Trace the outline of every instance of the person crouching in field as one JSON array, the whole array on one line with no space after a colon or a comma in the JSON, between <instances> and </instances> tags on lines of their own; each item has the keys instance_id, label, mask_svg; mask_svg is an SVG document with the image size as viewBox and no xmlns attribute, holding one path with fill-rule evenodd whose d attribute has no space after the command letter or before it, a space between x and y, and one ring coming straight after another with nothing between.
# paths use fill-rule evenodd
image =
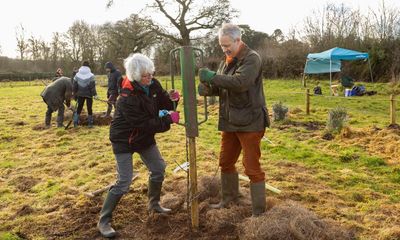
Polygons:
<instances>
[{"instance_id":1,"label":"person crouching in field","mask_svg":"<svg viewBox=\"0 0 400 240\"><path fill-rule=\"evenodd\" d=\"M219 162L221 169L221 185L222 199L220 203L211 205L212 208L224 208L233 202L237 202L239 195L239 183L238 174L235 165L242 150L245 173L250 179L250 186L253 216L257 216L263 213L266 207L265 184L265 174L260 165L261 150L260 144L266 128L269 124L263 88L261 61L260 56L241 41L241 31L238 26L231 24L223 24L219 31L219 43L225 55L225 59L220 64L218 71L214 72L204 68L199 70L200 81L199 94L205 96L219 96L219 122L218 127L222 134Z\"/></svg>"},{"instance_id":2,"label":"person crouching in field","mask_svg":"<svg viewBox=\"0 0 400 240\"><path fill-rule=\"evenodd\" d=\"M73 89L74 95L77 99L78 104L77 111L75 112L73 117L74 127L78 127L77 126L79 122L79 117L82 111L84 103L86 101L88 116L88 126L93 128L93 113L92 108L93 102L93 98L97 99L97 94L96 90L95 77L91 70L89 66L89 61L84 61L82 65L79 69L77 74L75 75L74 80Z\"/></svg>"},{"instance_id":3,"label":"person crouching in field","mask_svg":"<svg viewBox=\"0 0 400 240\"><path fill-rule=\"evenodd\" d=\"M70 108L70 103L72 95L72 86L71 79L66 77L61 77L47 86L41 94L44 101L47 105L47 109L45 117L45 122L46 128L49 128L51 123L51 117L53 112L58 110L57 123L57 127L63 127L64 113L64 100L66 106Z\"/></svg>"},{"instance_id":4,"label":"person crouching in field","mask_svg":"<svg viewBox=\"0 0 400 240\"><path fill-rule=\"evenodd\" d=\"M138 153L149 171L148 195L149 201L148 206L148 210L152 212L163 213L167 213L172 210L160 206L160 195L165 172L166 164L161 155L155 140L155 134L169 130L171 124L179 122L179 113L174 111L173 102L179 101L179 94L176 90L168 93L163 89L159 81L152 77L155 69L152 61L144 55L140 54L133 54L124 61L127 76L123 80L120 94L116 104L117 105L110 128L110 139L115 157L116 161L118 177L116 182L109 190L102 207L100 214L100 218L97 225L100 232L104 237L113 237L117 234L111 226L112 213L123 195L127 193L131 184L133 175L133 169L132 156L134 152Z\"/></svg>"}]
</instances>

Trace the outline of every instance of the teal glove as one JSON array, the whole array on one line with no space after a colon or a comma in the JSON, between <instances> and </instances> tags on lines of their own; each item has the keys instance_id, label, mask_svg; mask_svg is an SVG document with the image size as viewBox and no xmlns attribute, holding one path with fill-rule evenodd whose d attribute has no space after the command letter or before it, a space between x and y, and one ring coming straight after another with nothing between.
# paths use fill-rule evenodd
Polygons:
<instances>
[{"instance_id":1,"label":"teal glove","mask_svg":"<svg viewBox=\"0 0 400 240\"><path fill-rule=\"evenodd\" d=\"M199 71L199 77L201 82L210 84L212 79L216 74L216 72L212 71L207 68L200 68Z\"/></svg>"}]
</instances>

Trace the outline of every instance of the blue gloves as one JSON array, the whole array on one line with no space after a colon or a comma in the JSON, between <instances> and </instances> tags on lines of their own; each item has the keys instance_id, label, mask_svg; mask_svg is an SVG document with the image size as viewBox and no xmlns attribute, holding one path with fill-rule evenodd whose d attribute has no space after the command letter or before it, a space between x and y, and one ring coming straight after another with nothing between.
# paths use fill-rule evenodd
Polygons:
<instances>
[{"instance_id":1,"label":"blue gloves","mask_svg":"<svg viewBox=\"0 0 400 240\"><path fill-rule=\"evenodd\" d=\"M159 110L159 117L161 118L169 114L169 111L167 110Z\"/></svg>"}]
</instances>

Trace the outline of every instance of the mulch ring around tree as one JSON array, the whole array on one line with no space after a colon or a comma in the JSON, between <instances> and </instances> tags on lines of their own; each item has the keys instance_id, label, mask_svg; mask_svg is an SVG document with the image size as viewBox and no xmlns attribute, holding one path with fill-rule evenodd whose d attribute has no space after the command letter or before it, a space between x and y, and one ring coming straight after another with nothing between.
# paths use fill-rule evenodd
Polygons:
<instances>
[{"instance_id":1,"label":"mulch ring around tree","mask_svg":"<svg viewBox=\"0 0 400 240\"><path fill-rule=\"evenodd\" d=\"M199 193L197 197L199 201L199 230L191 231L191 220L186 205L186 179L178 178L166 181L163 188L162 203L164 207L172 208L172 213L167 215L150 213L147 212L147 189L145 185L140 189L133 189L123 197L113 215L113 226L118 232L117 239L243 239L250 240L254 239L293 240L306 240L354 239L353 233L331 220L320 219L317 215L293 201L280 201L275 198L267 198L267 211L261 216L256 218L251 216L251 202L249 198L248 188L240 187L244 196L240 199L239 204L232 204L229 208L221 209L210 209L208 204L218 202L220 183L218 179L207 177L200 178L198 183ZM30 226L22 226L19 231L26 236L33 234L44 236L48 239L60 239L64 238L79 239L102 239L96 227L103 199L101 196L90 199L80 195L79 200L65 208L62 214L51 220L51 226L43 227L37 227L34 223Z\"/></svg>"},{"instance_id":2,"label":"mulch ring around tree","mask_svg":"<svg viewBox=\"0 0 400 240\"><path fill-rule=\"evenodd\" d=\"M99 112L97 113L93 113L93 118L95 127L96 126L107 126L111 124L112 118L111 116L105 116L105 112ZM88 124L88 116L85 114L81 114L79 120L79 126L87 126ZM48 129L43 122L32 127L32 130L38 131L42 131ZM64 116L64 126L66 126L72 119L72 112L66 112ZM57 117L53 116L52 121L52 123L56 124L56 118ZM73 123L71 123L69 127L69 128L73 128ZM55 115L57 114L52 114Z\"/></svg>"}]
</instances>

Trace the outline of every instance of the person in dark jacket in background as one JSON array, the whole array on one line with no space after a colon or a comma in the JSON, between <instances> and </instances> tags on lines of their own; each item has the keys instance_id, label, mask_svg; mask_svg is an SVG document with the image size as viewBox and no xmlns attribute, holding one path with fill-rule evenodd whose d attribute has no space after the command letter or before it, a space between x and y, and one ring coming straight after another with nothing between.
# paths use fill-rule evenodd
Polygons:
<instances>
[{"instance_id":1,"label":"person in dark jacket in background","mask_svg":"<svg viewBox=\"0 0 400 240\"><path fill-rule=\"evenodd\" d=\"M73 67L72 76L72 80L73 80L75 76L78 72L78 69L75 67Z\"/></svg>"},{"instance_id":2,"label":"person in dark jacket in background","mask_svg":"<svg viewBox=\"0 0 400 240\"><path fill-rule=\"evenodd\" d=\"M108 101L108 107L105 116L106 117L110 116L112 109L113 106L115 107L116 100L119 92L120 85L122 80L122 76L120 71L116 69L112 63L113 62L107 62L105 65L105 70L107 71L108 81L107 97Z\"/></svg>"},{"instance_id":3,"label":"person in dark jacket in background","mask_svg":"<svg viewBox=\"0 0 400 240\"><path fill-rule=\"evenodd\" d=\"M53 81L55 81L61 77L63 76L63 70L60 68L59 67L56 71L55 75L53 79Z\"/></svg>"},{"instance_id":4,"label":"person in dark jacket in background","mask_svg":"<svg viewBox=\"0 0 400 240\"><path fill-rule=\"evenodd\" d=\"M91 70L89 66L89 61L84 61L82 65L79 69L77 74L75 75L74 80L73 89L74 95L77 99L78 105L77 110L73 117L74 127L77 127L79 120L79 116L82 111L85 100L86 101L88 116L88 126L93 128L93 111L92 113L93 98L97 99L97 94L96 90L95 77Z\"/></svg>"},{"instance_id":5,"label":"person in dark jacket in background","mask_svg":"<svg viewBox=\"0 0 400 240\"><path fill-rule=\"evenodd\" d=\"M118 178L116 182L110 189L103 204L97 226L101 234L105 237L113 237L117 234L111 226L112 213L122 196L128 192L133 176L133 169L132 156L134 152L138 153L149 171L149 178L148 197L149 199L148 210L152 212L163 213L167 213L172 210L161 207L159 203L162 185L164 178L166 164L159 151L155 140L155 134L169 130L171 123L179 123L179 113L174 110L174 102L179 101L179 94L176 90L168 93L163 89L159 81L153 78L154 66L153 62L147 57L141 54L134 54L124 60L124 64L127 75L122 82L121 92L117 101L115 113L110 128L110 139L116 160Z\"/></svg>"},{"instance_id":6,"label":"person in dark jacket in background","mask_svg":"<svg viewBox=\"0 0 400 240\"><path fill-rule=\"evenodd\" d=\"M57 127L63 127L64 113L64 102L67 107L70 107L70 103L72 95L72 86L71 79L66 77L61 77L47 86L41 94L44 101L47 105L47 109L45 117L45 124L48 129L50 126L51 120L51 116L53 112L58 110L57 123Z\"/></svg>"},{"instance_id":7,"label":"person in dark jacket in background","mask_svg":"<svg viewBox=\"0 0 400 240\"><path fill-rule=\"evenodd\" d=\"M252 202L252 210L253 216L258 216L264 212L266 207L265 184L265 174L260 165L261 149L261 140L264 135L265 129L269 124L269 118L267 112L263 89L262 68L261 58L258 53L248 47L241 39L241 31L239 27L230 23L222 25L219 31L219 43L225 55L225 59L220 64L218 71L214 72L204 68L199 70L200 81L199 90L200 95L219 96L219 118L218 129L222 132L221 147L219 161L221 169L221 185L222 199L220 203L211 205L212 208L225 208L232 202L237 202L239 195L239 184L238 173L235 165L241 152L243 152L243 162L245 173L250 179L250 190Z\"/></svg>"}]
</instances>

